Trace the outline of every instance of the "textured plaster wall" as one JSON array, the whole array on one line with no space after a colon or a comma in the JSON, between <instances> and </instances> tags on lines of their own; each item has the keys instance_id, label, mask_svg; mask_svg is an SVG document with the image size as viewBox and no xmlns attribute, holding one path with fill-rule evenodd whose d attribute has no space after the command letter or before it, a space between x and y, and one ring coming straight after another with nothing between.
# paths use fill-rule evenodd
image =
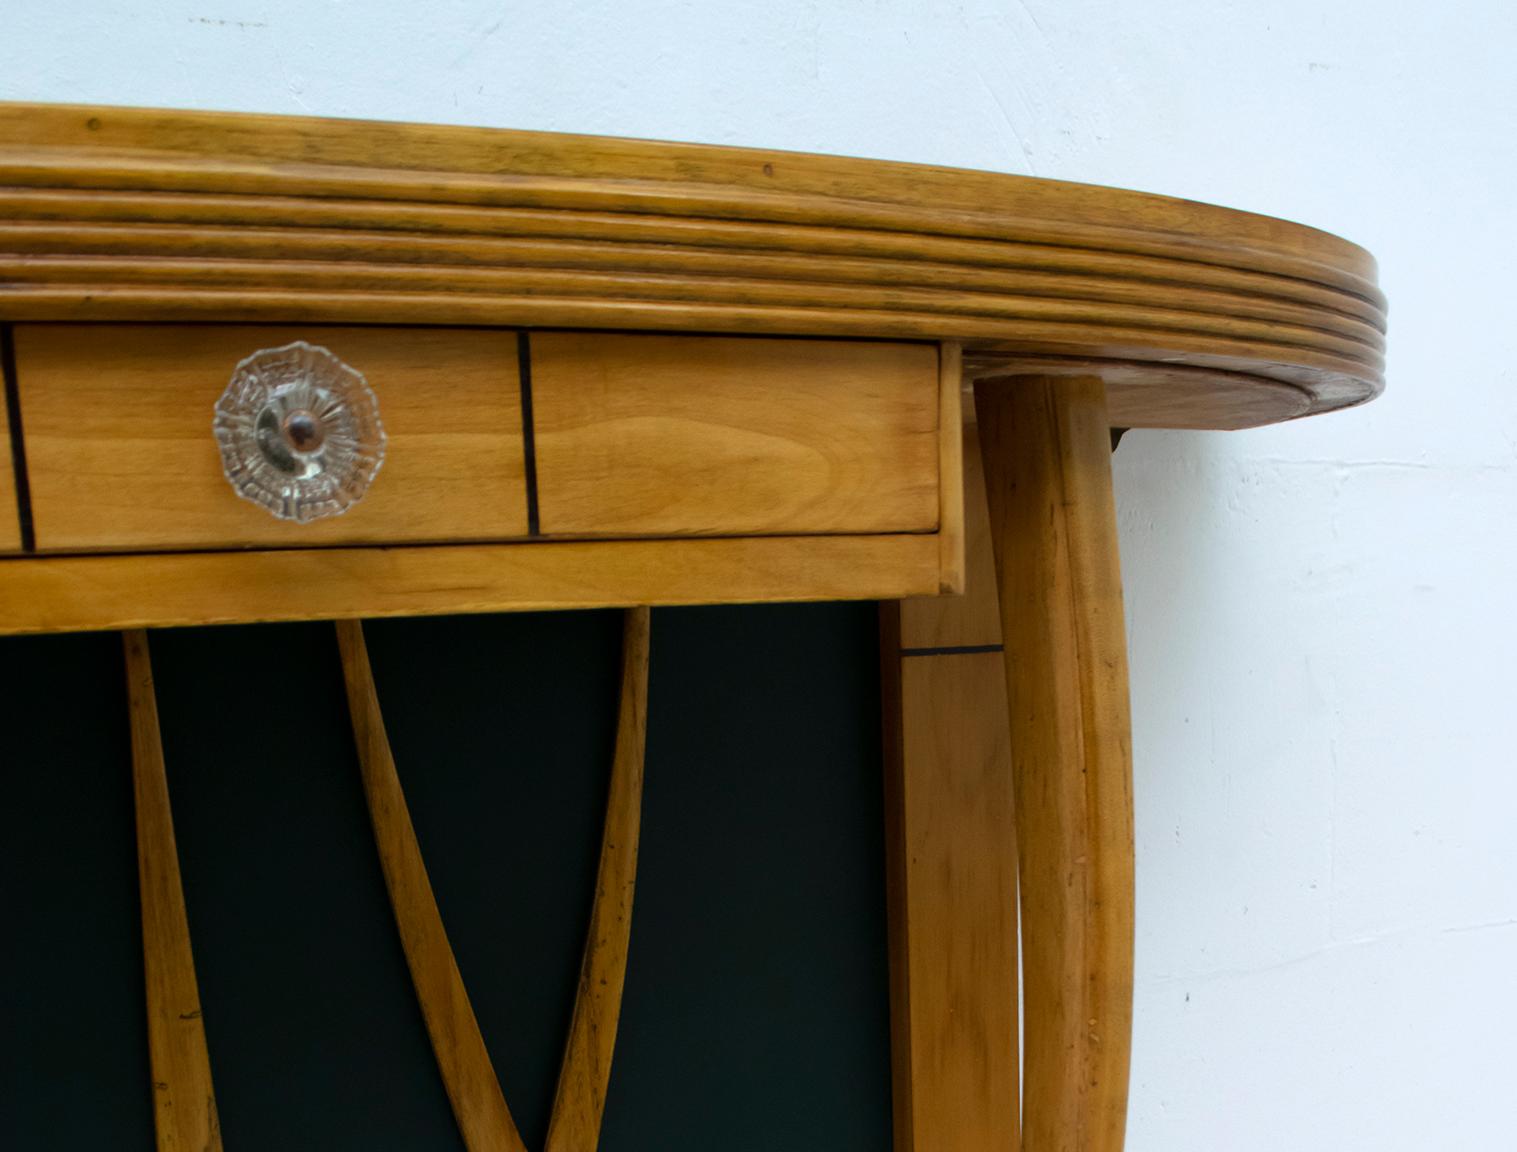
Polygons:
<instances>
[{"instance_id":1,"label":"textured plaster wall","mask_svg":"<svg viewBox=\"0 0 1517 1152\"><path fill-rule=\"evenodd\" d=\"M1389 392L1372 407L1305 423L1235 435L1137 432L1124 441L1116 466L1133 657L1139 870L1138 989L1130 1147L1136 1152L1513 1148L1517 1105L1517 758L1514 754L1517 540L1517 334L1510 283L1517 263L1517 6L1495 0L1422 6L1381 1L1093 0L758 0L538 2L289 0L109 2L5 0L0 19L0 97L428 120L772 146L998 169L1174 193L1303 220L1363 242L1379 255L1393 310Z\"/></svg>"}]
</instances>

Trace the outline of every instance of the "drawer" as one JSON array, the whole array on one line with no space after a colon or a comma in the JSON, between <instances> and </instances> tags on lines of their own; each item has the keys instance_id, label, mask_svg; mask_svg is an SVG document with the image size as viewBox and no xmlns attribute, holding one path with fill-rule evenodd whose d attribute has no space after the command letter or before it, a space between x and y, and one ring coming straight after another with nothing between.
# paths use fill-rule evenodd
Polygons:
<instances>
[{"instance_id":1,"label":"drawer","mask_svg":"<svg viewBox=\"0 0 1517 1152\"><path fill-rule=\"evenodd\" d=\"M548 535L622 536L932 532L939 521L939 350L931 344L553 332L530 335L530 359L541 530Z\"/></svg>"},{"instance_id":2,"label":"drawer","mask_svg":"<svg viewBox=\"0 0 1517 1152\"><path fill-rule=\"evenodd\" d=\"M515 332L467 329L124 325L20 325L15 330L16 373L24 427L33 522L39 551L154 550L508 539L527 534L527 506L517 339ZM300 340L323 347L364 375L375 394L387 441L384 461L365 496L342 514L305 523L282 520L236 492L224 477L212 410L240 361L256 352Z\"/></svg>"}]
</instances>

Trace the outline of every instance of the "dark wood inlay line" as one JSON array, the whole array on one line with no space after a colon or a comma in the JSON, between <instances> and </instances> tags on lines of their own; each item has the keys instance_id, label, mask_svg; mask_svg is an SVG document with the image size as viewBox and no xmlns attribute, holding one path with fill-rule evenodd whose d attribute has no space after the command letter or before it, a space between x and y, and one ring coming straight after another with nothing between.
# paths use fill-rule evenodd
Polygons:
<instances>
[{"instance_id":1,"label":"dark wood inlay line","mask_svg":"<svg viewBox=\"0 0 1517 1152\"><path fill-rule=\"evenodd\" d=\"M982 645L968 645L933 647L902 648L898 653L902 657L933 656L963 654L988 653L1001 653L1005 647L1001 644L986 644Z\"/></svg>"},{"instance_id":2,"label":"dark wood inlay line","mask_svg":"<svg viewBox=\"0 0 1517 1152\"><path fill-rule=\"evenodd\" d=\"M534 423L531 384L531 358L529 333L521 330L518 334L518 356L525 479L529 536L540 536L540 529Z\"/></svg>"},{"instance_id":3,"label":"dark wood inlay line","mask_svg":"<svg viewBox=\"0 0 1517 1152\"><path fill-rule=\"evenodd\" d=\"M3 375L19 526L23 551L30 553L35 551L35 536L23 434L13 330L11 325L2 325L0 329L0 371Z\"/></svg>"}]
</instances>

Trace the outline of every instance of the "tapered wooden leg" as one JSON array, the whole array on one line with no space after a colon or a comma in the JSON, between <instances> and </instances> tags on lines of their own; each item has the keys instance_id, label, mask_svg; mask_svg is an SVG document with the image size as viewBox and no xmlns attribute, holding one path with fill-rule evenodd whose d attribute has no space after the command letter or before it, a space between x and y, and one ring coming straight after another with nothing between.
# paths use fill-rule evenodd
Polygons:
<instances>
[{"instance_id":1,"label":"tapered wooden leg","mask_svg":"<svg viewBox=\"0 0 1517 1152\"><path fill-rule=\"evenodd\" d=\"M625 610L619 716L598 875L577 993L546 1142L546 1152L587 1152L598 1147L627 967L642 806L650 644L650 611L644 606Z\"/></svg>"},{"instance_id":2,"label":"tapered wooden leg","mask_svg":"<svg viewBox=\"0 0 1517 1152\"><path fill-rule=\"evenodd\" d=\"M1098 378L1017 377L978 382L976 401L1002 621L1015 793L1022 925L1024 1009L1023 1152L1119 1152L1125 1131L1132 1014L1133 830L1127 659L1110 464L1111 444L1104 386Z\"/></svg>"},{"instance_id":3,"label":"tapered wooden leg","mask_svg":"<svg viewBox=\"0 0 1517 1152\"><path fill-rule=\"evenodd\" d=\"M222 1145L177 854L147 639L142 630L123 633L129 706L149 1045L157 1148L162 1152L220 1152Z\"/></svg>"},{"instance_id":4,"label":"tapered wooden leg","mask_svg":"<svg viewBox=\"0 0 1517 1152\"><path fill-rule=\"evenodd\" d=\"M525 1152L525 1146L504 1099L435 901L384 726L360 621L340 621L335 624L363 782L384 875L401 940L444 1084L468 1152ZM546 1142L547 1152L592 1152L598 1145L626 973L640 829L650 645L650 609L638 606L625 612L618 726L596 886L578 988Z\"/></svg>"},{"instance_id":5,"label":"tapered wooden leg","mask_svg":"<svg viewBox=\"0 0 1517 1152\"><path fill-rule=\"evenodd\" d=\"M363 786L384 876L401 941L446 1091L467 1152L527 1152L506 1104L467 993L432 890L385 729L360 620L335 622Z\"/></svg>"}]
</instances>

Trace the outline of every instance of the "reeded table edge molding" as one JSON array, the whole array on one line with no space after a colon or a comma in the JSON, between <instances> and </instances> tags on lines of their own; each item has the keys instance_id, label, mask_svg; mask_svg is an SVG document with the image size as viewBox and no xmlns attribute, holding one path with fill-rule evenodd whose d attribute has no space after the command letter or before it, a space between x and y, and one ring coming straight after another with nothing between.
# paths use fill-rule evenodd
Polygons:
<instances>
[{"instance_id":1,"label":"reeded table edge molding","mask_svg":"<svg viewBox=\"0 0 1517 1152\"><path fill-rule=\"evenodd\" d=\"M1002 174L804 154L501 130L194 112L0 103L0 320L234 321L600 328L959 341L974 371L997 376L1032 356L1096 362L1112 390L1113 417L1128 426L1243 427L1349 406L1382 390L1385 312L1372 257L1348 242L1299 224L1160 196Z\"/></svg>"}]
</instances>

